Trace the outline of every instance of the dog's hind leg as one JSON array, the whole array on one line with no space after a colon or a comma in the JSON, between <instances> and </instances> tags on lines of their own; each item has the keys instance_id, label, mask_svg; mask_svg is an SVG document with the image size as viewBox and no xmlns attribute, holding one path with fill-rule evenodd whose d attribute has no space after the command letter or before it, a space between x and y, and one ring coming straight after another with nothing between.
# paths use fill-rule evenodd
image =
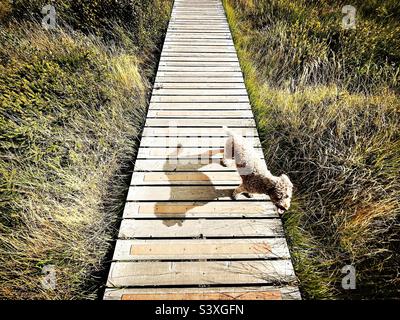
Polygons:
<instances>
[{"instance_id":1,"label":"dog's hind leg","mask_svg":"<svg viewBox=\"0 0 400 320\"><path fill-rule=\"evenodd\" d=\"M222 165L226 166L227 167L233 166L235 164L234 157L234 144L233 137L229 137L226 141L225 143L224 154L222 161Z\"/></svg>"}]
</instances>

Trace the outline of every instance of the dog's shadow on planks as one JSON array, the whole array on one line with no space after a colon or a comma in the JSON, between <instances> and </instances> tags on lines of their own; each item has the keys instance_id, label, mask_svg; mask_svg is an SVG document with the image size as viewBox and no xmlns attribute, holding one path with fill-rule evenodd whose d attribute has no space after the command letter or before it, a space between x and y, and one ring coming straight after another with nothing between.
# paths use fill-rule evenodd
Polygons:
<instances>
[{"instance_id":1,"label":"dog's shadow on planks","mask_svg":"<svg viewBox=\"0 0 400 320\"><path fill-rule=\"evenodd\" d=\"M168 187L177 186L182 186L179 188L171 188L168 202L156 202L154 209L155 215L163 221L163 224L169 227L178 226L182 226L189 211L195 211L199 208L206 205L210 202L216 200L220 197L231 197L232 189L216 189L214 183L204 171L203 173L200 169L212 163L221 163L220 159L211 158L212 156L219 153L223 153L223 149L215 150L209 149L199 154L194 154L184 155L182 146L178 145L173 152L169 154L163 167L163 171L169 179ZM178 189L189 188L199 186L207 187L207 192L214 195L213 199L201 200L196 200L195 189L193 194L187 193L192 196L187 201L180 196L181 191ZM180 180L181 178L176 179L172 173L179 173L182 178L186 174L193 175L195 172L195 180L192 181L185 179ZM179 184L179 181L186 181L186 183ZM173 171L170 170L174 167Z\"/></svg>"}]
</instances>

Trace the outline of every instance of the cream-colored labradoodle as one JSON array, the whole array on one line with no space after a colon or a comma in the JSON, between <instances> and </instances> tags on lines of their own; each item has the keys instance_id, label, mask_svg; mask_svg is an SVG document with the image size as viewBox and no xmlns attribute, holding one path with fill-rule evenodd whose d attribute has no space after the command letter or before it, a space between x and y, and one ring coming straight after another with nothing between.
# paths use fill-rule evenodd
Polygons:
<instances>
[{"instance_id":1,"label":"cream-colored labradoodle","mask_svg":"<svg viewBox=\"0 0 400 320\"><path fill-rule=\"evenodd\" d=\"M289 209L292 197L293 185L287 175L283 174L279 176L275 176L268 170L264 160L262 160L251 145L241 136L231 132L225 125L223 128L229 136L225 144L223 164L229 166L235 164L239 174L243 182L234 190L232 197L236 199L239 194L246 193L250 196L254 193L268 195L277 208L280 214Z\"/></svg>"}]
</instances>

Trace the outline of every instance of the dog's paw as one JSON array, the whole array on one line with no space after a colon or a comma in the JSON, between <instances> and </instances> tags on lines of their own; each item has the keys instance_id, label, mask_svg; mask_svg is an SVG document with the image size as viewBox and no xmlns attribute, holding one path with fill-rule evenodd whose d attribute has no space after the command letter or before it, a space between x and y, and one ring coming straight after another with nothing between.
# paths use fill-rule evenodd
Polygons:
<instances>
[{"instance_id":1,"label":"dog's paw","mask_svg":"<svg viewBox=\"0 0 400 320\"><path fill-rule=\"evenodd\" d=\"M246 193L248 192L244 193L244 195L248 198L254 198L254 194L250 193Z\"/></svg>"}]
</instances>

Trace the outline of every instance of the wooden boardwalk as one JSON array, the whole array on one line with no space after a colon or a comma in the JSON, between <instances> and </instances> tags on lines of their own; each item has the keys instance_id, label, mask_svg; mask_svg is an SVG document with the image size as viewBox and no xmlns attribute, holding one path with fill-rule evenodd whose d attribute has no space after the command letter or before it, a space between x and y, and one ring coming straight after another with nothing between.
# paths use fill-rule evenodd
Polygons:
<instances>
[{"instance_id":1,"label":"wooden boardwalk","mask_svg":"<svg viewBox=\"0 0 400 320\"><path fill-rule=\"evenodd\" d=\"M281 222L274 205L265 197L259 196L250 199L245 197L235 201L230 198L233 189L239 184L240 178L235 170L220 165L221 151L226 137L221 127L225 125L247 137L258 151L261 159L263 156L240 67L222 5L219 0L176 0L164 45L146 122L109 274L104 299L178 299L300 299L295 277Z\"/></svg>"}]
</instances>

